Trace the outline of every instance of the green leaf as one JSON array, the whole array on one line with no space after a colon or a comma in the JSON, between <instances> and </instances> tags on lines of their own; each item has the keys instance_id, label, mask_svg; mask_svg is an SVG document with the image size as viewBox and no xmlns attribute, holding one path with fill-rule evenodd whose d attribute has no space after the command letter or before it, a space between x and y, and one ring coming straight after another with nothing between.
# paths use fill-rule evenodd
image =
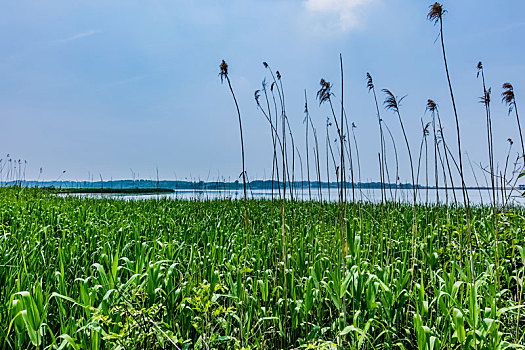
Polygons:
<instances>
[{"instance_id":1,"label":"green leaf","mask_svg":"<svg viewBox=\"0 0 525 350\"><path fill-rule=\"evenodd\" d=\"M356 332L361 335L362 333L363 335L363 331L359 329L352 325L346 327L338 334L341 336L345 335L351 332Z\"/></svg>"},{"instance_id":2,"label":"green leaf","mask_svg":"<svg viewBox=\"0 0 525 350\"><path fill-rule=\"evenodd\" d=\"M41 340L40 335L37 329L35 329L30 316L29 315L27 310L22 310L21 312L22 318L24 321L30 340L33 345L38 346L41 344Z\"/></svg>"},{"instance_id":3,"label":"green leaf","mask_svg":"<svg viewBox=\"0 0 525 350\"><path fill-rule=\"evenodd\" d=\"M70 345L74 350L80 350L80 348L76 343L72 337L67 334L63 334L58 337L64 339L63 343L61 344L66 344L66 343Z\"/></svg>"}]
</instances>

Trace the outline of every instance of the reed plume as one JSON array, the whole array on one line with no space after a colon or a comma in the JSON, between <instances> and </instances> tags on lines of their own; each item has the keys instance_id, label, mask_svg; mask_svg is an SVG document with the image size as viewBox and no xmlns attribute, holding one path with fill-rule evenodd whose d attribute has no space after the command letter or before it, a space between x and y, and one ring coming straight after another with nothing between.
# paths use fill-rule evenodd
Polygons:
<instances>
[{"instance_id":1,"label":"reed plume","mask_svg":"<svg viewBox=\"0 0 525 350\"><path fill-rule=\"evenodd\" d=\"M515 96L513 85L507 82L503 84L502 101L508 106L508 110L509 114L514 110L519 131L522 151L522 156L525 168L525 149L523 136L519 118L517 106Z\"/></svg>"}]
</instances>

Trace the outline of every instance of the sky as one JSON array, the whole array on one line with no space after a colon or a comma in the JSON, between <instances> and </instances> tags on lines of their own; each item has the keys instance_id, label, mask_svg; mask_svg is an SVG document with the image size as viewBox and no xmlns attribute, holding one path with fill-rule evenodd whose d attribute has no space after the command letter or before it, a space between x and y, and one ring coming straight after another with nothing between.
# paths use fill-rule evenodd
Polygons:
<instances>
[{"instance_id":1,"label":"sky","mask_svg":"<svg viewBox=\"0 0 525 350\"><path fill-rule=\"evenodd\" d=\"M238 121L230 90L218 77L220 61L225 58L229 65L229 76L242 112L248 178L270 178L273 152L270 128L254 101L254 92L268 76L262 62L281 72L288 117L304 164L305 158L304 92L306 88L312 118L317 128L324 157L325 122L330 113L327 105L318 106L316 95L321 77L330 81L338 98L340 89L339 53L344 61L344 99L348 120L356 125L355 134L359 149L362 181L378 180L379 135L373 98L366 88L366 72L372 73L381 103L385 96L379 90L387 88L404 99L400 108L414 157L418 154L422 135L421 118L427 123L431 118L424 108L429 97L437 102L452 151L457 153L455 128L437 28L425 18L432 1L416 0L153 0L148 2L132 0L41 1L3 1L0 7L0 157L27 160L26 178L86 180L91 176L107 180L137 177L154 180L157 170L161 179L236 180L242 171ZM525 2L521 0L491 1L443 1L445 9L444 30L450 72L456 96L464 151L468 153L479 181L485 183L479 165L488 163L484 109L478 98L484 93L475 65L483 60L488 85L492 90L495 155L500 167L504 167L509 137L515 141L511 153L513 159L521 147L515 118L501 102L501 84L508 81L514 85L518 107L525 105L525 48L523 44ZM391 112L381 109L382 116L397 139L401 181L409 181L408 158L397 117ZM469 182L473 181L472 171L466 165L465 173ZM335 140L336 130L331 126L331 138ZM296 166L296 177L300 177L300 167ZM429 165L433 161L429 147Z\"/></svg>"}]
</instances>

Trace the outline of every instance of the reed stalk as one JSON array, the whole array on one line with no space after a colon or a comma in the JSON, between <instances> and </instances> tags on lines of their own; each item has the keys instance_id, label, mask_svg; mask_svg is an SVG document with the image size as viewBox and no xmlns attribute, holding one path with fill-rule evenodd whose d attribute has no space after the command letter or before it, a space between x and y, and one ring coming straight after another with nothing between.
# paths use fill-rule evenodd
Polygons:
<instances>
[{"instance_id":1,"label":"reed stalk","mask_svg":"<svg viewBox=\"0 0 525 350\"><path fill-rule=\"evenodd\" d=\"M464 178L462 157L462 153L460 132L459 119L457 111L455 99L448 67L444 41L443 20L443 16L446 11L445 11L440 3L435 2L430 8L427 18L435 24L439 24L439 32L441 44L443 60L451 99L455 118L456 126L458 150L459 168L459 172L461 180L464 204L466 213L468 244L470 263L470 270L473 288L475 288L475 276L472 245L471 238L470 207L469 201Z\"/></svg>"}]
</instances>

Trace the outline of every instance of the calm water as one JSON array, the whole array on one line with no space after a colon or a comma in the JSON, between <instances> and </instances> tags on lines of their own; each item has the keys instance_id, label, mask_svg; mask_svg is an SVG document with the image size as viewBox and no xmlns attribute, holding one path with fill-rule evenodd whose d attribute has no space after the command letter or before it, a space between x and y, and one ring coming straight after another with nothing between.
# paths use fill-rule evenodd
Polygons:
<instances>
[{"instance_id":1,"label":"calm water","mask_svg":"<svg viewBox=\"0 0 525 350\"><path fill-rule=\"evenodd\" d=\"M165 194L142 194L138 195L134 194L130 195L124 194L70 194L73 196L78 196L92 198L111 198L131 200L137 200L167 198L177 199L192 200L231 199L243 199L243 190L177 190L176 192ZM418 189L418 202L422 204L427 203L437 203L439 195L439 203L445 203L447 200L447 194L444 189L440 189L437 194L436 189ZM484 204L490 204L492 195L490 190L484 189L480 190L468 189L468 196L471 204L475 205ZM381 189L355 189L355 199L370 202L381 202ZM411 189L387 189L387 199L405 202L412 203L413 194ZM294 191L294 198L298 200L320 200L319 189L312 189L310 198L308 188L296 188ZM338 190L334 188L329 189L325 188L321 190L321 196L324 201L338 201ZM525 198L520 196L518 192L507 190L504 196L508 198L509 204L525 204ZM248 192L248 197L256 199L271 199L272 195L271 190L254 190ZM463 203L462 189L456 189L455 192L458 203ZM452 190L448 189L448 203L454 203L454 196ZM352 189L347 189L347 199L350 203L352 199ZM272 198L279 199L279 193L275 190ZM498 196L498 202L501 202L502 194L500 189ZM290 192L287 190L287 198L290 199Z\"/></svg>"}]
</instances>

